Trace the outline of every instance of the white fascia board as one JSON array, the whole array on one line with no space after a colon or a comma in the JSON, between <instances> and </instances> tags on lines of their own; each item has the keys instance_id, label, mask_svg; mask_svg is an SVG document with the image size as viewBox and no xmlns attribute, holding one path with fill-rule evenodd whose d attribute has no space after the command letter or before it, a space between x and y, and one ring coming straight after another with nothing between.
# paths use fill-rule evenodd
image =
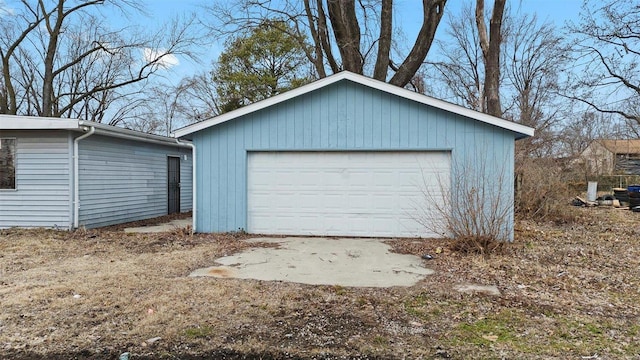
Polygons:
<instances>
[{"instance_id":1,"label":"white fascia board","mask_svg":"<svg viewBox=\"0 0 640 360\"><path fill-rule=\"evenodd\" d=\"M436 108L460 115L502 128L528 136L534 136L535 129L524 125L463 107L458 105L434 98L403 88L356 74L350 74L356 77L350 79L357 83L389 93Z\"/></svg>"},{"instance_id":2,"label":"white fascia board","mask_svg":"<svg viewBox=\"0 0 640 360\"><path fill-rule=\"evenodd\" d=\"M21 116L13 115L0 115L0 130L76 130L80 128L79 121L75 119L51 118L45 117Z\"/></svg>"},{"instance_id":3,"label":"white fascia board","mask_svg":"<svg viewBox=\"0 0 640 360\"><path fill-rule=\"evenodd\" d=\"M347 72L342 72L335 75L324 78L266 99L243 107L239 109L184 127L173 132L172 136L179 138L190 134L219 124L277 104L326 86L341 80Z\"/></svg>"},{"instance_id":4,"label":"white fascia board","mask_svg":"<svg viewBox=\"0 0 640 360\"><path fill-rule=\"evenodd\" d=\"M535 129L523 125L486 114L454 104L440 100L393 85L361 75L346 71L344 71L303 86L241 108L177 130L171 136L179 138L193 133L248 114L271 106L335 83L344 79L372 88L440 109L512 131L522 135L516 138L534 136Z\"/></svg>"}]
</instances>

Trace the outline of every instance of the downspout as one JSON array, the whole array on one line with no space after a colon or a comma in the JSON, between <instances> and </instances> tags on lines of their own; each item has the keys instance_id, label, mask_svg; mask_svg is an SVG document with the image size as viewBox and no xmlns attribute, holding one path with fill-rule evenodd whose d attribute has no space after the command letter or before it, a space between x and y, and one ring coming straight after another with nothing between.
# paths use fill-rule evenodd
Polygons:
<instances>
[{"instance_id":1,"label":"downspout","mask_svg":"<svg viewBox=\"0 0 640 360\"><path fill-rule=\"evenodd\" d=\"M181 145L186 145L190 147L192 151L192 233L196 232L197 216L197 197L196 174L196 148L194 144L190 142L181 142L178 138L175 142Z\"/></svg>"},{"instance_id":2,"label":"downspout","mask_svg":"<svg viewBox=\"0 0 640 360\"><path fill-rule=\"evenodd\" d=\"M74 153L73 158L74 162L73 166L74 178L73 190L74 196L74 208L73 213L74 217L73 222L73 228L76 229L79 227L79 211L80 207L79 184L79 141L88 137L95 133L95 127L91 126L89 132L78 137L74 140L73 149Z\"/></svg>"}]
</instances>

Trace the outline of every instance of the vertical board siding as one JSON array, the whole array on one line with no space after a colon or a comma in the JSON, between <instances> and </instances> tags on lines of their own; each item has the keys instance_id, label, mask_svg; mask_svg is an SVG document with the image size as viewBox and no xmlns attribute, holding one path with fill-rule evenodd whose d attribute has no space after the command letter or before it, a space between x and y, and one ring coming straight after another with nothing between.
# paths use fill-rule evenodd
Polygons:
<instances>
[{"instance_id":1,"label":"vertical board siding","mask_svg":"<svg viewBox=\"0 0 640 360\"><path fill-rule=\"evenodd\" d=\"M79 187L80 203L79 218L81 227L98 227L166 215L168 210L167 167L167 157L188 155L188 160L181 159L181 211L189 210L191 206L190 184L191 160L190 150L176 147L157 145L150 143L126 140L98 135L93 135L79 142Z\"/></svg>"},{"instance_id":2,"label":"vertical board siding","mask_svg":"<svg viewBox=\"0 0 640 360\"><path fill-rule=\"evenodd\" d=\"M0 228L15 227L37 227L60 228L68 229L71 225L70 198L70 179L69 172L71 168L68 136L66 131L50 131L46 132L32 131L28 132L2 131L0 137L16 138L16 190L0 190Z\"/></svg>"},{"instance_id":3,"label":"vertical board siding","mask_svg":"<svg viewBox=\"0 0 640 360\"><path fill-rule=\"evenodd\" d=\"M252 151L308 150L312 151L385 150L452 150L452 163L476 164L479 159L484 162L482 169L488 177L501 170L505 175L505 198L512 203L513 165L514 133L497 127L396 96L345 80L247 115L192 134L198 153L197 187L198 193L197 232L235 231L246 228L247 212L246 204L247 152ZM453 174L453 187L460 187ZM509 236L513 237L513 229L509 228Z\"/></svg>"}]
</instances>

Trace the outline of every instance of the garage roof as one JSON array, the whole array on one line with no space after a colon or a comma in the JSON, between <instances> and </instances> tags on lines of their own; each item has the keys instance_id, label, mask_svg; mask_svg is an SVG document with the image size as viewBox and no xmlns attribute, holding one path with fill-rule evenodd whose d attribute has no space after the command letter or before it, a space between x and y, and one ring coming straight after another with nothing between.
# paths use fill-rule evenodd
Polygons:
<instances>
[{"instance_id":1,"label":"garage roof","mask_svg":"<svg viewBox=\"0 0 640 360\"><path fill-rule=\"evenodd\" d=\"M518 134L515 138L519 139L534 135L535 129L520 124L463 107L455 104L440 100L403 88L347 71L344 71L333 75L264 100L245 106L241 108L191 125L177 130L171 135L179 138L193 133L234 119L308 93L341 81L350 81L385 92L469 118L512 131Z\"/></svg>"}]
</instances>

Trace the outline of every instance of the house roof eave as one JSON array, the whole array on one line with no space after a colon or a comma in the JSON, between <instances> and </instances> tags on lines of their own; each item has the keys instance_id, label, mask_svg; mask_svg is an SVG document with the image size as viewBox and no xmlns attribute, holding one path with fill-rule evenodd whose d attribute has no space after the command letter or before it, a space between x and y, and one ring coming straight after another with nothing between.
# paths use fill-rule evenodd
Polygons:
<instances>
[{"instance_id":1,"label":"house roof eave","mask_svg":"<svg viewBox=\"0 0 640 360\"><path fill-rule=\"evenodd\" d=\"M77 119L66 119L46 117L20 116L21 115L0 115L0 130L79 130L80 126Z\"/></svg>"},{"instance_id":2,"label":"house roof eave","mask_svg":"<svg viewBox=\"0 0 640 360\"><path fill-rule=\"evenodd\" d=\"M91 127L95 128L97 134L106 136L159 144L177 147L190 147L184 143L180 143L174 138L151 134L99 123L75 119L56 118L13 115L0 115L0 130L30 131L39 130L65 130L79 132L86 132Z\"/></svg>"}]
</instances>

